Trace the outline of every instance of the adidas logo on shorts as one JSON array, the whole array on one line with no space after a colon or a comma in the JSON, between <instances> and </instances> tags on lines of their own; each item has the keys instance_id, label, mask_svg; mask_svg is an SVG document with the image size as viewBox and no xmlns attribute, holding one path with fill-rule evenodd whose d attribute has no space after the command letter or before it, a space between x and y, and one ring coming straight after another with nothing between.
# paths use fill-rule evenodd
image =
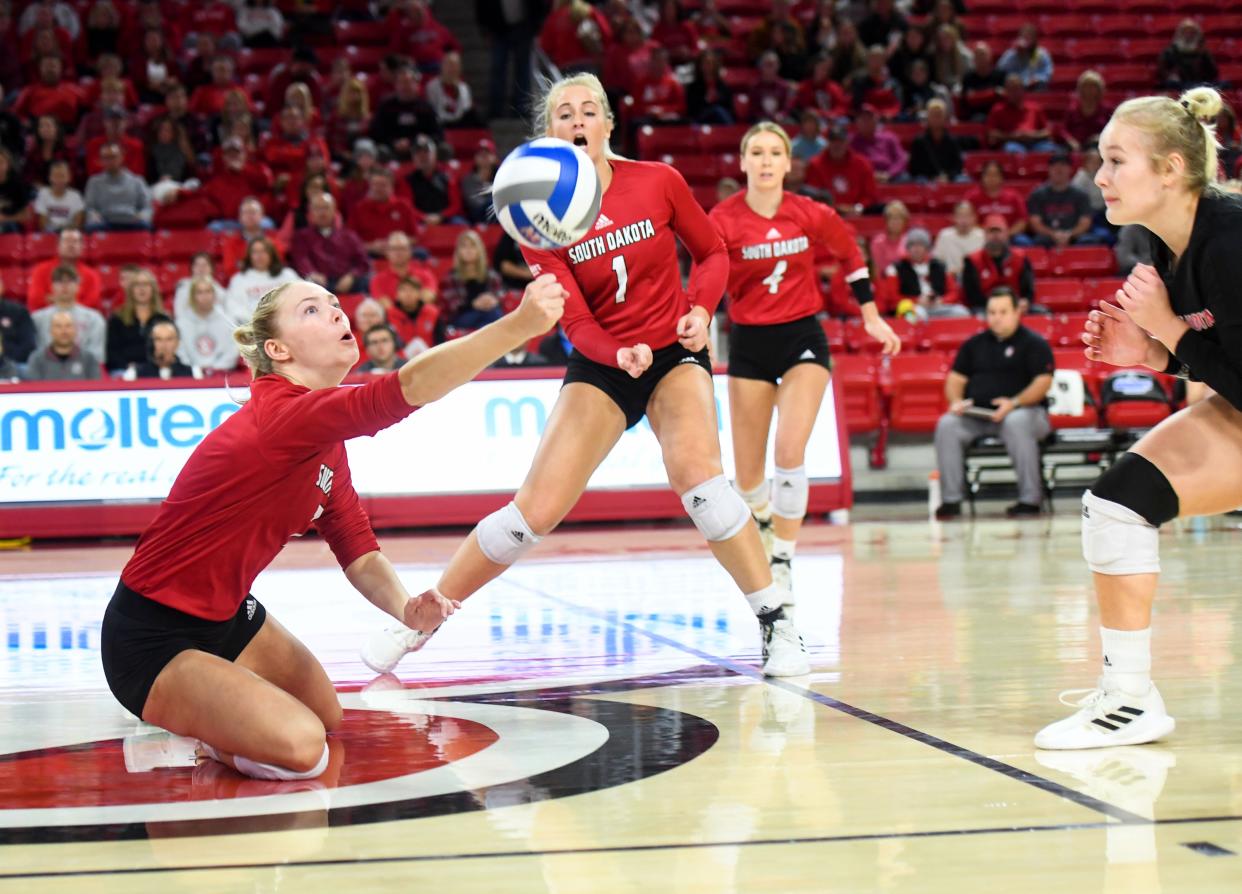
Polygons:
<instances>
[{"instance_id":1,"label":"adidas logo on shorts","mask_svg":"<svg viewBox=\"0 0 1242 894\"><path fill-rule=\"evenodd\" d=\"M687 363L696 364L698 363L697 358L691 356L687 356L678 361L678 365L687 364Z\"/></svg>"},{"instance_id":2,"label":"adidas logo on shorts","mask_svg":"<svg viewBox=\"0 0 1242 894\"><path fill-rule=\"evenodd\" d=\"M815 359L815 355L813 351L807 348L799 357L799 359Z\"/></svg>"},{"instance_id":3,"label":"adidas logo on shorts","mask_svg":"<svg viewBox=\"0 0 1242 894\"><path fill-rule=\"evenodd\" d=\"M252 621L257 609L257 601L252 597L247 597L245 604L246 608L247 619Z\"/></svg>"}]
</instances>

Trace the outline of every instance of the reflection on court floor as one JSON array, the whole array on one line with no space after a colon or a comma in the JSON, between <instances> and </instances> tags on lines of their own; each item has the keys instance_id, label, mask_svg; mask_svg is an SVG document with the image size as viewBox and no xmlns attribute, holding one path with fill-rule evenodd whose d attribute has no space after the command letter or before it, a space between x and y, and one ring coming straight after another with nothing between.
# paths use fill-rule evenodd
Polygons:
<instances>
[{"instance_id":1,"label":"reflection on court floor","mask_svg":"<svg viewBox=\"0 0 1242 894\"><path fill-rule=\"evenodd\" d=\"M765 682L760 675L758 626L727 577L684 532L672 529L566 543L483 590L394 675L375 678L357 659L357 647L383 616L356 594L317 546L303 543L304 567L265 572L253 591L325 664L347 711L324 777L307 783L262 783L193 759L192 745L133 719L110 698L99 670L99 619L116 577L72 551L59 552L53 567L0 579L0 890L244 891L404 890L421 881L468 891L976 891L1235 891L1242 888L1242 727L1230 709L1242 694L1235 642L1237 532L1224 523L1187 527L1162 538L1166 576L1156 627L1156 676L1180 726L1168 743L1084 753L1035 753L1032 730L1060 713L1056 692L1094 679L1096 623L1071 518L943 526L900 521L813 529L795 564L799 623L813 658L811 677ZM419 561L418 540L386 542L412 592L433 583L438 570Z\"/></svg>"}]
</instances>

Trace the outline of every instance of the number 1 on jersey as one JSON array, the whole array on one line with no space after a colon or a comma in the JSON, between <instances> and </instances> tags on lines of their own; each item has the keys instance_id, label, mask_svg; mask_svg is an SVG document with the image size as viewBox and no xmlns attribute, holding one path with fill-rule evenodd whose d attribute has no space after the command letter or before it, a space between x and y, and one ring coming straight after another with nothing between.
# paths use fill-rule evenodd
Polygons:
<instances>
[{"instance_id":1,"label":"number 1 on jersey","mask_svg":"<svg viewBox=\"0 0 1242 894\"><path fill-rule=\"evenodd\" d=\"M776 294L787 269L787 260L779 260L770 275L761 281L763 284L768 286L769 294Z\"/></svg>"},{"instance_id":2,"label":"number 1 on jersey","mask_svg":"<svg viewBox=\"0 0 1242 894\"><path fill-rule=\"evenodd\" d=\"M618 254L612 258L612 267L616 275L618 284L615 296L615 303L624 303L626 299L626 295L628 286L628 271L626 267L624 256Z\"/></svg>"}]
</instances>

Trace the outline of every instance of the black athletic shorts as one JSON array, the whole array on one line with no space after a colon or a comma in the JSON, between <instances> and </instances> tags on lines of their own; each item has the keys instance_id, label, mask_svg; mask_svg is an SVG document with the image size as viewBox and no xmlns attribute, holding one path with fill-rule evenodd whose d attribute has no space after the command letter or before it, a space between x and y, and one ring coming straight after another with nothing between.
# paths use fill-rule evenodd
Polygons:
<instances>
[{"instance_id":1,"label":"black athletic shorts","mask_svg":"<svg viewBox=\"0 0 1242 894\"><path fill-rule=\"evenodd\" d=\"M165 666L182 651L192 649L207 652L233 662L263 626L267 611L252 595L248 595L232 618L224 621L213 621L190 615L152 600L132 590L122 581L118 585L104 615L101 630L101 655L105 676L112 693L125 708L140 718L152 685Z\"/></svg>"},{"instance_id":2,"label":"black athletic shorts","mask_svg":"<svg viewBox=\"0 0 1242 894\"><path fill-rule=\"evenodd\" d=\"M765 380L775 384L791 368L800 363L813 363L830 370L831 366L828 344L824 331L815 316L808 316L791 322L769 325L751 325L733 324L730 334L729 345L728 375L732 377Z\"/></svg>"},{"instance_id":3,"label":"black athletic shorts","mask_svg":"<svg viewBox=\"0 0 1242 894\"><path fill-rule=\"evenodd\" d=\"M691 352L678 343L654 350L651 365L637 380L621 369L594 362L575 351L569 358L563 383L583 382L597 387L612 399L625 415L627 430L637 424L646 413L647 406L658 383L674 368L683 364L698 364L711 376L711 367L708 351Z\"/></svg>"}]
</instances>

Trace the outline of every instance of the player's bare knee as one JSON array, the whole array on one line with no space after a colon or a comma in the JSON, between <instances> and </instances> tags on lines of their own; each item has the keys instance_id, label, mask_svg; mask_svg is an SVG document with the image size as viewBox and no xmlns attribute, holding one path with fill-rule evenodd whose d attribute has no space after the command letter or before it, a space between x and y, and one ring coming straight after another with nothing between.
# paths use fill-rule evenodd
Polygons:
<instances>
[{"instance_id":1,"label":"player's bare knee","mask_svg":"<svg viewBox=\"0 0 1242 894\"><path fill-rule=\"evenodd\" d=\"M666 471L671 488L678 494L682 494L703 483L722 475L722 470L718 462L712 462L707 460L672 462L666 461Z\"/></svg>"},{"instance_id":2,"label":"player's bare knee","mask_svg":"<svg viewBox=\"0 0 1242 894\"><path fill-rule=\"evenodd\" d=\"M803 466L805 461L805 448L794 445L784 446L778 438L774 451L774 461L775 465L782 468L791 469Z\"/></svg>"},{"instance_id":3,"label":"player's bare knee","mask_svg":"<svg viewBox=\"0 0 1242 894\"><path fill-rule=\"evenodd\" d=\"M306 772L315 767L321 759L326 741L326 732L323 724L313 717L313 722L305 722L292 724L281 749L283 758L274 762L298 773Z\"/></svg>"}]
</instances>

